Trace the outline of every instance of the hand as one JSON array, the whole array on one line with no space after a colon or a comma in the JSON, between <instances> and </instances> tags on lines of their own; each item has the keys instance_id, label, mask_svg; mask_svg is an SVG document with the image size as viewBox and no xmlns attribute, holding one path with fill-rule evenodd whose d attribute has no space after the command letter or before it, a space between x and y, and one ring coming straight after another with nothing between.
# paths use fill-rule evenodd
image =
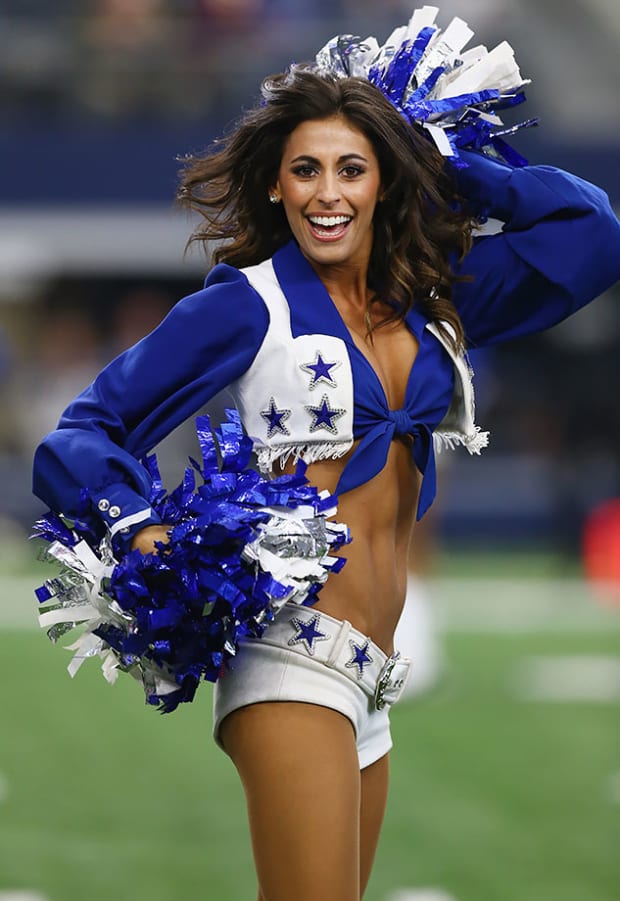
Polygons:
<instances>
[{"instance_id":1,"label":"hand","mask_svg":"<svg viewBox=\"0 0 620 901\"><path fill-rule=\"evenodd\" d=\"M145 526L134 535L130 546L132 550L138 549L142 554L157 553L158 549L154 546L156 542L163 542L168 543L171 526L163 524Z\"/></svg>"}]
</instances>

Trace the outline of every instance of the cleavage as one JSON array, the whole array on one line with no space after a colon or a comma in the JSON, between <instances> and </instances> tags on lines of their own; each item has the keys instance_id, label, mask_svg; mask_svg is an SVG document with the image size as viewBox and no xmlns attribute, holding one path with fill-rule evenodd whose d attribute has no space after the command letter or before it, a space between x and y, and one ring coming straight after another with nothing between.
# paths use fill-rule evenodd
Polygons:
<instances>
[{"instance_id":1,"label":"cleavage","mask_svg":"<svg viewBox=\"0 0 620 901\"><path fill-rule=\"evenodd\" d=\"M369 338L365 338L345 322L352 341L357 349L373 372L382 389L386 399L388 408L393 410L402 409L405 404L408 381L419 351L418 341L404 323L391 324L374 330L372 344Z\"/></svg>"}]
</instances>

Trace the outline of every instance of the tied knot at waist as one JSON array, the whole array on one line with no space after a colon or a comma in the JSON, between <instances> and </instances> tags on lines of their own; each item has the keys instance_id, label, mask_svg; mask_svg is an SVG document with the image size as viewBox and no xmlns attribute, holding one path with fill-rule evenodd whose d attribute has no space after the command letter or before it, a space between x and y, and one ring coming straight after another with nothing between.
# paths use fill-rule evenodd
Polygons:
<instances>
[{"instance_id":1,"label":"tied knot at waist","mask_svg":"<svg viewBox=\"0 0 620 901\"><path fill-rule=\"evenodd\" d=\"M422 476L417 512L418 520L432 503L436 492L436 471L431 427L414 419L406 409L392 410L384 408L380 416L375 416L371 426L361 439L350 458L338 482L336 493L341 494L373 478L386 464L391 441L395 437L404 437L408 435L413 438L411 453L417 467Z\"/></svg>"},{"instance_id":2,"label":"tied knot at waist","mask_svg":"<svg viewBox=\"0 0 620 901\"><path fill-rule=\"evenodd\" d=\"M432 503L436 492L436 473L431 430L428 426L413 419L406 409L388 410L388 420L393 426L393 436L398 437L410 436L414 439L411 451L416 465L423 477L418 501L417 520L421 517Z\"/></svg>"},{"instance_id":3,"label":"tied knot at waist","mask_svg":"<svg viewBox=\"0 0 620 901\"><path fill-rule=\"evenodd\" d=\"M388 419L393 423L395 436L403 436L411 433L413 425L412 419L406 409L401 409L397 410L388 410Z\"/></svg>"}]
</instances>

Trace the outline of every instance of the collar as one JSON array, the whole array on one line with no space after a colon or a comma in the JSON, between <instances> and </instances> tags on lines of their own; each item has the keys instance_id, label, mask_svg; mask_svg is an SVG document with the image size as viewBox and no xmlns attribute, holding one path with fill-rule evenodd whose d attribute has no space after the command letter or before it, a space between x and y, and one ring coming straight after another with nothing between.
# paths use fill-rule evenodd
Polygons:
<instances>
[{"instance_id":1,"label":"collar","mask_svg":"<svg viewBox=\"0 0 620 901\"><path fill-rule=\"evenodd\" d=\"M317 332L317 324L321 331L342 339L348 346L355 346L351 335L329 293L311 264L301 252L295 240L291 239L288 243L278 250L273 257L273 267L281 287L286 297L291 313L291 326L293 337ZM406 314L405 321L409 329L420 342L423 331L429 320L421 311L414 307Z\"/></svg>"}]
</instances>

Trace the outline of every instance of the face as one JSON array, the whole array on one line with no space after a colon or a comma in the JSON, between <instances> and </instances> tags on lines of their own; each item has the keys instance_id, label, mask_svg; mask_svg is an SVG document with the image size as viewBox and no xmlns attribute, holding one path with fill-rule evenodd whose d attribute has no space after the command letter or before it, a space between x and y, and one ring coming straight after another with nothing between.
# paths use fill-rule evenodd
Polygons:
<instances>
[{"instance_id":1,"label":"face","mask_svg":"<svg viewBox=\"0 0 620 901\"><path fill-rule=\"evenodd\" d=\"M306 258L317 267L350 265L357 267L367 267L372 247L374 211L381 192L381 175L377 158L372 144L362 132L343 117L335 116L326 119L304 121L290 134L285 144L276 184L272 190L282 202L292 232Z\"/></svg>"}]
</instances>

